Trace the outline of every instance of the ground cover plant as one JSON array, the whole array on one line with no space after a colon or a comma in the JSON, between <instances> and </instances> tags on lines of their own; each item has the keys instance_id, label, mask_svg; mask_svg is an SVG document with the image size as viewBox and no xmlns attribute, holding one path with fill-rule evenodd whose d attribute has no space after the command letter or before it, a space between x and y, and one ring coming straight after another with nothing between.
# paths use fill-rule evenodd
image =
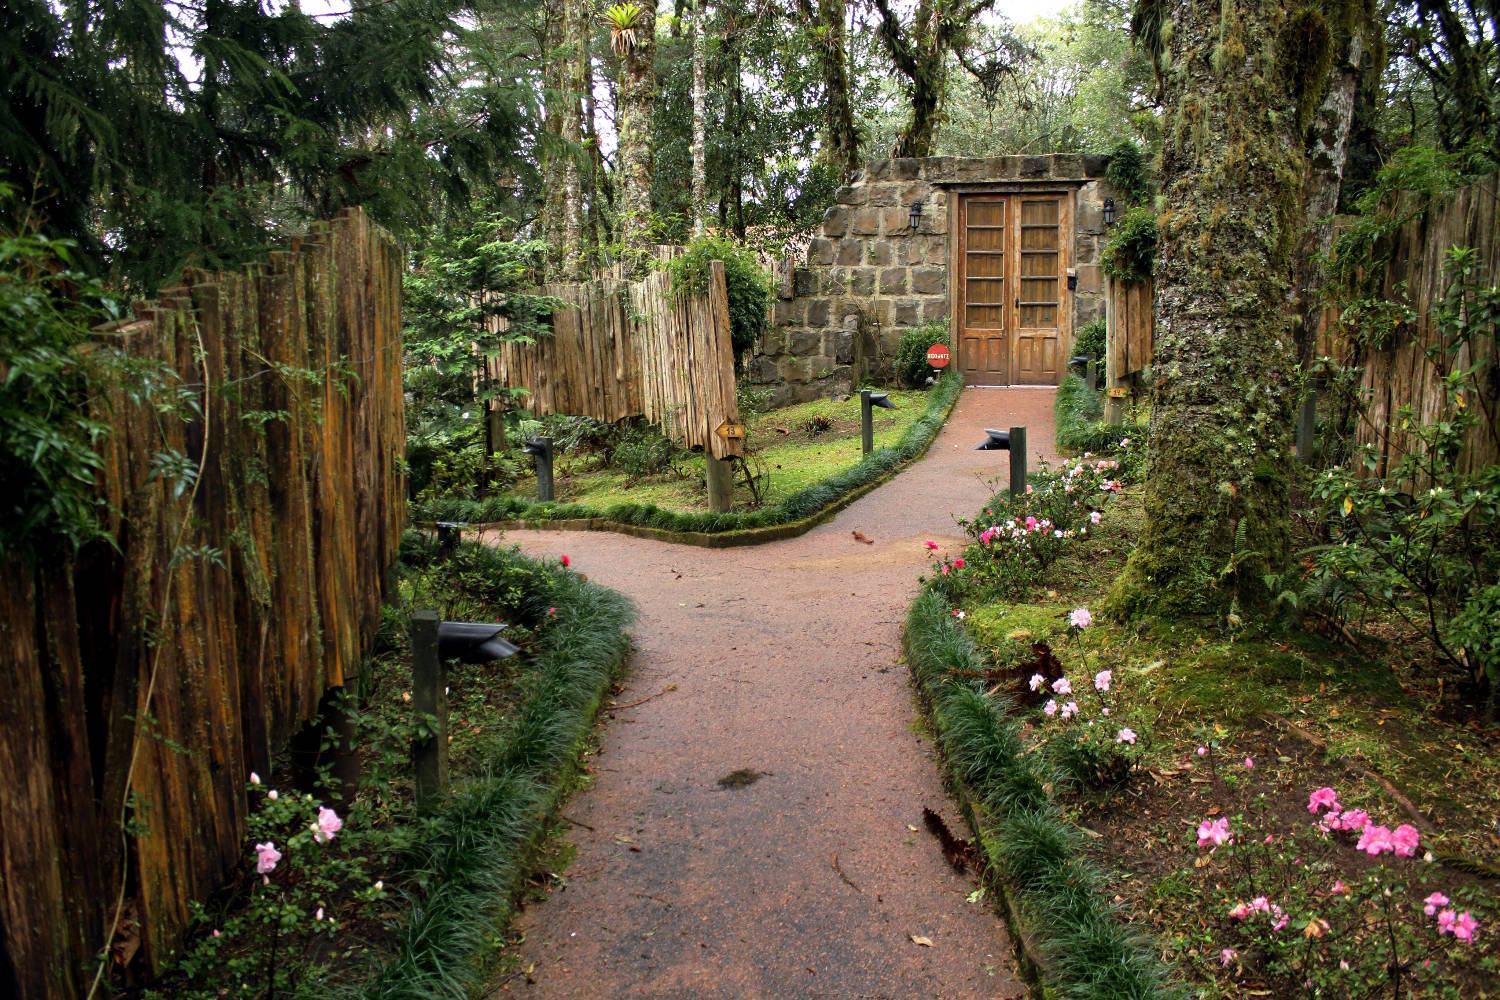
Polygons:
<instances>
[{"instance_id":1,"label":"ground cover plant","mask_svg":"<svg viewBox=\"0 0 1500 1000\"><path fill-rule=\"evenodd\" d=\"M1064 855L1098 867L1092 885L1135 930L1150 931L1174 978L1201 997L1492 997L1500 968L1495 852L1500 845L1500 743L1443 675L1432 672L1433 647L1424 627L1394 614L1366 617L1355 646L1286 624L1222 629L1182 622L1125 625L1107 615L1107 592L1142 530L1140 497L1128 486L1099 501L1057 503L1095 476L1085 468L1034 483L1023 518L992 504L968 530L972 540L961 555L940 553L927 600L963 631L969 660L946 673L952 683L966 682L973 715L1005 719L1004 755L1025 762L1048 791L1050 842ZM1036 890L1037 857L1007 869L1002 844L1032 821L1014 819L1008 832L1003 808L985 841L1000 872L1023 899ZM947 738L948 767L972 774L985 758ZM921 629L907 636L919 688L932 689L919 671ZM941 698L932 700L940 731L955 729ZM1057 519L1050 533L1027 529L1025 517Z\"/></svg>"},{"instance_id":2,"label":"ground cover plant","mask_svg":"<svg viewBox=\"0 0 1500 1000\"><path fill-rule=\"evenodd\" d=\"M781 410L755 414L747 418L752 447L764 440L770 444L757 452L769 473L770 497L760 507L721 514L708 513L701 458L675 453L668 471L651 478L613 471L599 472L600 450L585 454L575 467L564 458L558 462L557 501L546 504L535 502L534 480L524 480L514 492L482 499L427 497L418 503L414 517L479 523L509 520L599 519L667 531L716 533L784 525L816 516L884 478L903 464L922 454L940 429L963 384L958 373L948 373L929 390L892 393L899 410L875 410L876 447L870 456L861 458L858 399L815 402ZM570 497L567 490L582 488L599 491ZM741 505L748 495L741 489L736 498ZM574 475L574 467L591 471ZM564 486L564 467L571 485ZM823 430L819 416L829 421Z\"/></svg>"},{"instance_id":3,"label":"ground cover plant","mask_svg":"<svg viewBox=\"0 0 1500 1000\"><path fill-rule=\"evenodd\" d=\"M199 909L191 942L169 962L168 977L145 996L204 997L237 996L461 997L482 986L504 939L504 924L530 873L556 801L573 786L576 763L628 646L622 629L633 613L624 598L584 581L559 563L530 561L512 550L465 542L446 558L432 541L409 533L397 571L396 600L386 610L376 653L361 676L359 696L338 707L350 717L363 772L354 795L339 796L325 754L308 789L298 789L294 769L247 777L252 810L243 882ZM411 662L404 622L418 608L436 608L445 620L504 621L521 654L488 665L449 664L451 798L435 810L419 814L413 802L410 758L412 738L428 736L437 719L411 712Z\"/></svg>"}]
</instances>

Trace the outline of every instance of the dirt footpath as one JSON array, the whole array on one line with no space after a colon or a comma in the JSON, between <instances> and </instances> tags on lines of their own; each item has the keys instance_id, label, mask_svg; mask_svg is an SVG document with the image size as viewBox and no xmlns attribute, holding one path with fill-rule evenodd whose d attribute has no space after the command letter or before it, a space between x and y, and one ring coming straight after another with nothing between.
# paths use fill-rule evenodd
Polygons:
<instances>
[{"instance_id":1,"label":"dirt footpath","mask_svg":"<svg viewBox=\"0 0 1500 1000\"><path fill-rule=\"evenodd\" d=\"M923 823L923 806L936 810L962 835L968 834L941 785L931 743L916 732L913 696L899 650L901 623L928 561L927 538L952 551L962 542L953 518L971 516L991 492L984 480L1009 473L1006 452L973 452L985 426L1027 425L1033 468L1039 451L1051 451L1053 392L1047 389L965 390L953 416L924 459L805 536L757 547L709 550L603 533L515 531L502 538L536 556L570 555L574 569L635 598L641 613L626 687L609 721L594 766L596 783L567 804L577 856L558 892L517 917L522 970L499 986L495 996L580 997L1022 997L1004 927L986 902L966 902L977 883L949 867Z\"/></svg>"}]
</instances>

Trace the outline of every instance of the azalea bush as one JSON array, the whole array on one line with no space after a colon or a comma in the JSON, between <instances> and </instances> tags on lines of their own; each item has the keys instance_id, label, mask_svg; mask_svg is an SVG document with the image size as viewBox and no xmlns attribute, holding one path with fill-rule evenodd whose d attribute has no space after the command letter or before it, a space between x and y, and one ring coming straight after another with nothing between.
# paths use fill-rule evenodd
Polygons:
<instances>
[{"instance_id":1,"label":"azalea bush","mask_svg":"<svg viewBox=\"0 0 1500 1000\"><path fill-rule=\"evenodd\" d=\"M1339 997L1428 995L1445 960L1459 962L1492 917L1493 900L1484 900L1472 887L1449 885L1418 830L1409 823L1379 822L1363 809L1346 807L1332 786L1312 790L1307 801L1308 822L1289 827L1266 811L1205 817L1195 829L1200 866L1214 869L1219 917L1212 931L1217 937L1211 960L1242 984L1280 983L1294 995ZM1251 773L1255 762L1249 758L1234 769Z\"/></svg>"},{"instance_id":2,"label":"azalea bush","mask_svg":"<svg viewBox=\"0 0 1500 1000\"><path fill-rule=\"evenodd\" d=\"M1035 586L1059 557L1101 521L1103 505L1123 488L1119 459L1088 456L1055 469L1044 463L1023 494L1012 499L1007 492L997 493L977 519L958 522L971 540L958 560L940 560L934 567L934 585L950 600L981 594L1012 598Z\"/></svg>"},{"instance_id":3,"label":"azalea bush","mask_svg":"<svg viewBox=\"0 0 1500 1000\"><path fill-rule=\"evenodd\" d=\"M1351 616L1366 608L1396 613L1429 637L1440 659L1464 674L1473 700L1494 710L1500 679L1500 647L1494 626L1500 586L1500 465L1471 468L1463 458L1464 444L1487 425L1490 436L1500 435L1500 414L1495 410L1493 356L1500 325L1500 290L1480 283L1481 268L1472 250L1453 249L1448 258L1449 286L1433 317L1437 335L1426 357L1441 377L1440 408L1427 420L1420 419L1408 405L1394 415L1392 426L1411 433L1412 444L1382 477L1375 476L1377 461L1371 450L1342 466L1322 472L1312 489L1327 542L1307 549L1290 572L1268 579L1283 603L1330 620L1339 631Z\"/></svg>"}]
</instances>

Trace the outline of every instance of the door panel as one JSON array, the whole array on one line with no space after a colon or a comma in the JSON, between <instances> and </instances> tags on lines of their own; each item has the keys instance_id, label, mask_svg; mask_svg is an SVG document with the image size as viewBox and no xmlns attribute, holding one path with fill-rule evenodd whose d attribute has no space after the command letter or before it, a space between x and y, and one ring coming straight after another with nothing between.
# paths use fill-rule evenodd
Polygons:
<instances>
[{"instance_id":1,"label":"door panel","mask_svg":"<svg viewBox=\"0 0 1500 1000\"><path fill-rule=\"evenodd\" d=\"M971 196L961 199L958 225L959 257L962 279L956 285L962 297L957 313L959 325L959 362L967 385L1003 385L1009 383L1010 344L1007 332L1011 324L1009 303L1012 280L1009 275L1010 202L1007 196Z\"/></svg>"},{"instance_id":2,"label":"door panel","mask_svg":"<svg viewBox=\"0 0 1500 1000\"><path fill-rule=\"evenodd\" d=\"M957 262L962 271L955 286L959 296L955 311L958 328L959 365L969 385L1058 384L1065 316L1067 195L1053 193L969 195L959 198Z\"/></svg>"}]
</instances>

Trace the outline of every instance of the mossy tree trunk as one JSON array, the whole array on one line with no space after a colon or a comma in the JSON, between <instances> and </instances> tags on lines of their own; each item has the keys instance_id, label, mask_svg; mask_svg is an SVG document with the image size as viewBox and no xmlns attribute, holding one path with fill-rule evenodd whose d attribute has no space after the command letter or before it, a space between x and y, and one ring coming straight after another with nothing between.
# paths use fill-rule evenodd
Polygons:
<instances>
[{"instance_id":1,"label":"mossy tree trunk","mask_svg":"<svg viewBox=\"0 0 1500 1000\"><path fill-rule=\"evenodd\" d=\"M847 180L860 166L859 137L851 102L845 20L848 6L846 0L797 0L797 7L805 25L811 30L823 84L823 103L827 120L827 158L839 170L840 180Z\"/></svg>"},{"instance_id":2,"label":"mossy tree trunk","mask_svg":"<svg viewBox=\"0 0 1500 1000\"><path fill-rule=\"evenodd\" d=\"M656 88L655 68L656 22L654 3L644 3L636 24L633 44L622 58L617 114L618 152L620 179L620 234L628 251L643 252L649 246L652 217L651 191L654 169L651 124Z\"/></svg>"},{"instance_id":3,"label":"mossy tree trunk","mask_svg":"<svg viewBox=\"0 0 1500 1000\"><path fill-rule=\"evenodd\" d=\"M1289 487L1296 345L1290 317L1297 252L1304 228L1305 126L1321 99L1328 74L1328 19L1307 7L1291 18L1279 0L1141 0L1134 28L1154 51L1168 112L1160 167L1165 203L1155 267L1156 337L1145 531L1114 591L1115 609L1130 615L1219 615L1258 606L1264 599L1263 574L1283 566L1288 555Z\"/></svg>"}]
</instances>

